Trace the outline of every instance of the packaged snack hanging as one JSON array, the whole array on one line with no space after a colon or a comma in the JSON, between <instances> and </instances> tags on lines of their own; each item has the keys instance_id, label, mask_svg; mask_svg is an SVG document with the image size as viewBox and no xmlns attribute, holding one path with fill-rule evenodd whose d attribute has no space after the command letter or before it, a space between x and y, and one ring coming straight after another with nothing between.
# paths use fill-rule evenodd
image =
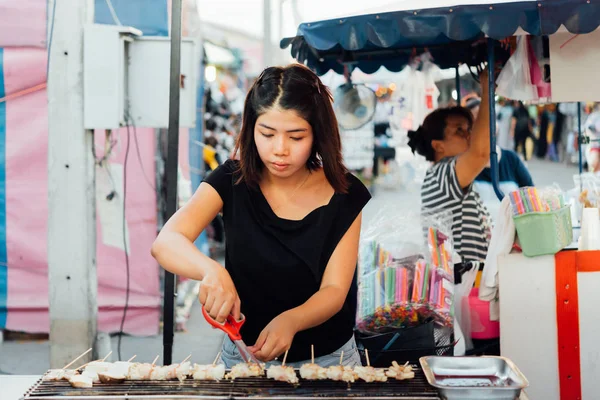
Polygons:
<instances>
[{"instance_id":1,"label":"packaged snack hanging","mask_svg":"<svg viewBox=\"0 0 600 400\"><path fill-rule=\"evenodd\" d=\"M453 248L451 238L451 216L445 215L400 214L397 210L384 209L380 212L363 231L359 250L358 281L358 302L356 322L357 329L362 333L369 334L383 333L395 329L416 326L433 319L443 326L452 326Z\"/></svg>"}]
</instances>

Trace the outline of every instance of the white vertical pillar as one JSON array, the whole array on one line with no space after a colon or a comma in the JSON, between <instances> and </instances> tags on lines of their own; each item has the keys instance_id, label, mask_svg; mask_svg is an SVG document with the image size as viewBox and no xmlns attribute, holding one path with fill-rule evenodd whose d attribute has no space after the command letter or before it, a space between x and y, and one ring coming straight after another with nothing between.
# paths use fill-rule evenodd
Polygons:
<instances>
[{"instance_id":1,"label":"white vertical pillar","mask_svg":"<svg viewBox=\"0 0 600 400\"><path fill-rule=\"evenodd\" d=\"M276 43L275 51L278 56L276 58L279 65L284 65L286 60L285 51L282 51L279 47L279 42L283 37L284 33L283 32L283 22L284 24L283 9L285 0L278 0L278 33Z\"/></svg>"},{"instance_id":2,"label":"white vertical pillar","mask_svg":"<svg viewBox=\"0 0 600 400\"><path fill-rule=\"evenodd\" d=\"M60 368L89 348L93 347L96 333L97 305L95 187L95 161L93 147L93 132L84 130L83 107L83 43L84 26L94 21L94 0L63 1L48 0L49 61L48 88L48 203L49 207L48 228L49 308L50 314L50 363L52 368ZM85 359L91 360L91 352Z\"/></svg>"},{"instance_id":3,"label":"white vertical pillar","mask_svg":"<svg viewBox=\"0 0 600 400\"><path fill-rule=\"evenodd\" d=\"M263 0L263 63L265 68L271 66L272 66L272 53L273 55L271 32L272 23L271 12L271 0Z\"/></svg>"}]
</instances>

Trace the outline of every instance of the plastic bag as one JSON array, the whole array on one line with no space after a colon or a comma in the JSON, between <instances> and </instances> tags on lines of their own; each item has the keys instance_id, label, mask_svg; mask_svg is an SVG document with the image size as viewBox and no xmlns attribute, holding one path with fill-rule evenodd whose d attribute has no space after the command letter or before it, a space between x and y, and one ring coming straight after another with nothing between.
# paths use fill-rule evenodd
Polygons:
<instances>
[{"instance_id":1,"label":"plastic bag","mask_svg":"<svg viewBox=\"0 0 600 400\"><path fill-rule=\"evenodd\" d=\"M517 47L515 52L509 59L496 80L497 86L496 93L503 97L515 100L528 101L538 101L538 91L536 86L532 83L531 78L530 65L526 37L520 36L517 39Z\"/></svg>"},{"instance_id":2,"label":"plastic bag","mask_svg":"<svg viewBox=\"0 0 600 400\"><path fill-rule=\"evenodd\" d=\"M454 289L455 301L455 321L460 327L466 350L470 350L473 348L473 344L471 334L471 316L470 311L469 296L474 285L480 264L477 262L472 263L472 267L461 275L462 280L460 284L455 285Z\"/></svg>"},{"instance_id":3,"label":"plastic bag","mask_svg":"<svg viewBox=\"0 0 600 400\"><path fill-rule=\"evenodd\" d=\"M572 206L572 220L576 221L576 225L580 226L584 207L585 208L600 208L600 173L586 172L587 173L577 174L573 176L574 183L575 187L571 191L567 192L567 200Z\"/></svg>"},{"instance_id":4,"label":"plastic bag","mask_svg":"<svg viewBox=\"0 0 600 400\"><path fill-rule=\"evenodd\" d=\"M361 234L358 269L358 300L356 326L359 331L366 334L375 334L388 332L395 329L417 326L433 319L441 326L453 327L453 246L451 237L452 219L450 213L422 214L408 214L392 207L381 210Z\"/></svg>"}]
</instances>

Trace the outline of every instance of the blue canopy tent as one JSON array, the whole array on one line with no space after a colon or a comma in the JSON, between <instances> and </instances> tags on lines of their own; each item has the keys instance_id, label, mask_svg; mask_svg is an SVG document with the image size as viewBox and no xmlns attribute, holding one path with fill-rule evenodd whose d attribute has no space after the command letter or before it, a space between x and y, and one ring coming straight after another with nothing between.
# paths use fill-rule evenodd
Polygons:
<instances>
[{"instance_id":1,"label":"blue canopy tent","mask_svg":"<svg viewBox=\"0 0 600 400\"><path fill-rule=\"evenodd\" d=\"M485 61L494 66L497 61L505 61L508 55L499 45L499 41L520 34L539 36L549 35L563 29L574 34L592 33L600 24L600 0L527 0L523 1L501 0L492 1L480 0L428 0L426 8L414 9L415 1L403 0L382 8L368 11L364 14L301 24L295 37L281 39L281 49L291 46L291 53L294 58L322 75L331 70L343 74L346 67L357 68L366 73L376 72L382 66L395 73L405 67L416 50L420 51L429 50L440 68L455 67L460 64L478 65ZM489 75L491 113L490 131L492 180L498 198L504 197L498 186L498 162L495 143L494 74L492 69Z\"/></svg>"}]
</instances>

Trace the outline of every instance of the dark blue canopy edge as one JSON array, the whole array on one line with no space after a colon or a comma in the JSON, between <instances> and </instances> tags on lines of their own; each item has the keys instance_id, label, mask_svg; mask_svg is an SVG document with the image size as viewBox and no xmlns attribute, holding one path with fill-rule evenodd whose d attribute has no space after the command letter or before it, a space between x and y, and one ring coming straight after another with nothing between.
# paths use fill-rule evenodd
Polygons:
<instances>
[{"instance_id":1,"label":"dark blue canopy edge","mask_svg":"<svg viewBox=\"0 0 600 400\"><path fill-rule=\"evenodd\" d=\"M442 68L452 67L460 63L474 64L485 60L486 49L479 44L484 37L500 40L511 36L520 28L533 35L540 36L555 33L563 24L570 33L583 34L594 31L600 24L600 0L545 0L481 5L454 6L450 8L421 9L358 16L300 24L297 36L281 40L281 48L291 47L291 54L297 60L307 65L321 75L331 70L341 74L344 69L343 63L351 62L365 73L374 73L382 66L393 72L399 71L406 65L414 50L429 50L434 58L434 62ZM497 61L502 61L502 53Z\"/></svg>"}]
</instances>

